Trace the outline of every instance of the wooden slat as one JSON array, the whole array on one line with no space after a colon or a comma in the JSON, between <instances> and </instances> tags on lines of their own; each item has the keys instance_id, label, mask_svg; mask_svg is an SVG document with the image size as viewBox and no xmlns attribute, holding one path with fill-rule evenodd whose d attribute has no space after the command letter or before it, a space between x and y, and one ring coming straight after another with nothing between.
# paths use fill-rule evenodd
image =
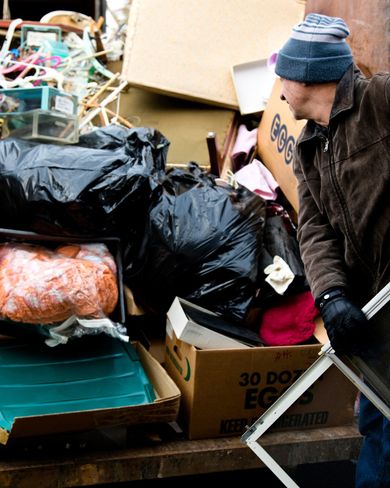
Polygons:
<instances>
[{"instance_id":1,"label":"wooden slat","mask_svg":"<svg viewBox=\"0 0 390 488\"><path fill-rule=\"evenodd\" d=\"M34 486L41 488L60 488L82 486L89 486L102 483L112 483L137 480L161 478L258 468L263 467L262 463L252 451L236 437L190 441L182 440L163 442L152 446L131 448L101 452L74 454L69 453L54 457L48 455L33 459L9 458L0 462L0 487L5 488L30 488ZM283 467L292 467L300 465L321 462L352 460L356 459L360 448L361 438L354 427L339 427L335 428L265 434L261 439L261 444Z\"/></svg>"}]
</instances>

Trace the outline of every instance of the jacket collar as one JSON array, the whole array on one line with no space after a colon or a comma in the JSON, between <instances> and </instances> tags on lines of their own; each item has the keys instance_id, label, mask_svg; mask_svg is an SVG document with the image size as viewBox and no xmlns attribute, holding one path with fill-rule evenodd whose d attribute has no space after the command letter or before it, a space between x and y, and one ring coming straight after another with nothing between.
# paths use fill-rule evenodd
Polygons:
<instances>
[{"instance_id":1,"label":"jacket collar","mask_svg":"<svg viewBox=\"0 0 390 488\"><path fill-rule=\"evenodd\" d=\"M354 81L355 70L357 69L352 63L339 82L337 86L335 97L330 117L330 121L340 113L353 107Z\"/></svg>"},{"instance_id":2,"label":"jacket collar","mask_svg":"<svg viewBox=\"0 0 390 488\"><path fill-rule=\"evenodd\" d=\"M359 71L354 64L351 64L337 85L335 97L330 117L330 122L341 113L352 108L353 107L354 93L354 81L355 73ZM298 143L304 142L318 135L318 126L313 120L308 120L298 141Z\"/></svg>"}]
</instances>

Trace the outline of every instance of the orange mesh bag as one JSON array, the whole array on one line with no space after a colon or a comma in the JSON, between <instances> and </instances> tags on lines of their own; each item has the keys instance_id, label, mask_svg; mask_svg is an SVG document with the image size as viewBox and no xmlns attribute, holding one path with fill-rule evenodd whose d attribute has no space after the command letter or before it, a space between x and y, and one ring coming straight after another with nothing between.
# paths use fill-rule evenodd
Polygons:
<instances>
[{"instance_id":1,"label":"orange mesh bag","mask_svg":"<svg viewBox=\"0 0 390 488\"><path fill-rule=\"evenodd\" d=\"M107 316L115 309L118 299L118 292L115 261L104 244L86 244L62 246L53 251L37 245L7 243L0 245L0 317L19 322L38 324L51 324L61 322L72 316L87 318L102 318Z\"/></svg>"}]
</instances>

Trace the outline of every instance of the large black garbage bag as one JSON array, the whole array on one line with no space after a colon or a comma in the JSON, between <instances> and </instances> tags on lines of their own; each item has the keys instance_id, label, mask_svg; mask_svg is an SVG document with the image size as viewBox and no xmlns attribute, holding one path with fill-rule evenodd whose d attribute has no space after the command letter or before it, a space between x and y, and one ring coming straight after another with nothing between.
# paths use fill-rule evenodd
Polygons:
<instances>
[{"instance_id":1,"label":"large black garbage bag","mask_svg":"<svg viewBox=\"0 0 390 488\"><path fill-rule=\"evenodd\" d=\"M176 169L168 173L166 180L162 183L163 191L150 210L142 254L137 262L127 266L124 279L133 292L136 302L157 313L165 313L176 295L238 322L243 321L254 294L258 270L258 258L262 243L262 234L265 212L265 203L263 199L242 187L237 190L216 185L213 178L202 172L196 164L191 163L188 171Z\"/></svg>"},{"instance_id":2,"label":"large black garbage bag","mask_svg":"<svg viewBox=\"0 0 390 488\"><path fill-rule=\"evenodd\" d=\"M113 125L80 137L79 144L71 146L44 144L13 138L6 139L0 142L0 206L2 210L0 220L0 227L21 228L47 234L106 235L121 235L142 227L159 172L164 172L166 156L169 143L162 134L153 129L145 128L128 129Z\"/></svg>"}]
</instances>

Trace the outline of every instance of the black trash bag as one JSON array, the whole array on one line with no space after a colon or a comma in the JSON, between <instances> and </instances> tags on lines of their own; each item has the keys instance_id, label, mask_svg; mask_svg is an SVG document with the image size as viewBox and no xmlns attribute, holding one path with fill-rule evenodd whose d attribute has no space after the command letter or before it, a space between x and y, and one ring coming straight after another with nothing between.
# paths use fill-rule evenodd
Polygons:
<instances>
[{"instance_id":1,"label":"black trash bag","mask_svg":"<svg viewBox=\"0 0 390 488\"><path fill-rule=\"evenodd\" d=\"M165 171L165 161L169 143L162 134L153 129L145 128L127 129L113 125L80 137L79 144L70 146L38 143L14 138L8 138L0 142L0 205L1 209L0 226L34 231L40 233L62 235L121 235L139 231L143 227L152 193L157 186L158 174Z\"/></svg>"},{"instance_id":2,"label":"black trash bag","mask_svg":"<svg viewBox=\"0 0 390 488\"><path fill-rule=\"evenodd\" d=\"M137 262L130 263L125 269L124 280L132 291L136 302L153 313L166 313L176 295L237 322L243 321L256 289L255 285L258 272L258 259L262 244L262 235L266 204L262 198L242 187L237 190L216 185L213 177L207 175L194 163L190 163L188 171L176 169L168 173L166 180L162 183L163 191L151 208L147 224L143 250Z\"/></svg>"}]
</instances>

